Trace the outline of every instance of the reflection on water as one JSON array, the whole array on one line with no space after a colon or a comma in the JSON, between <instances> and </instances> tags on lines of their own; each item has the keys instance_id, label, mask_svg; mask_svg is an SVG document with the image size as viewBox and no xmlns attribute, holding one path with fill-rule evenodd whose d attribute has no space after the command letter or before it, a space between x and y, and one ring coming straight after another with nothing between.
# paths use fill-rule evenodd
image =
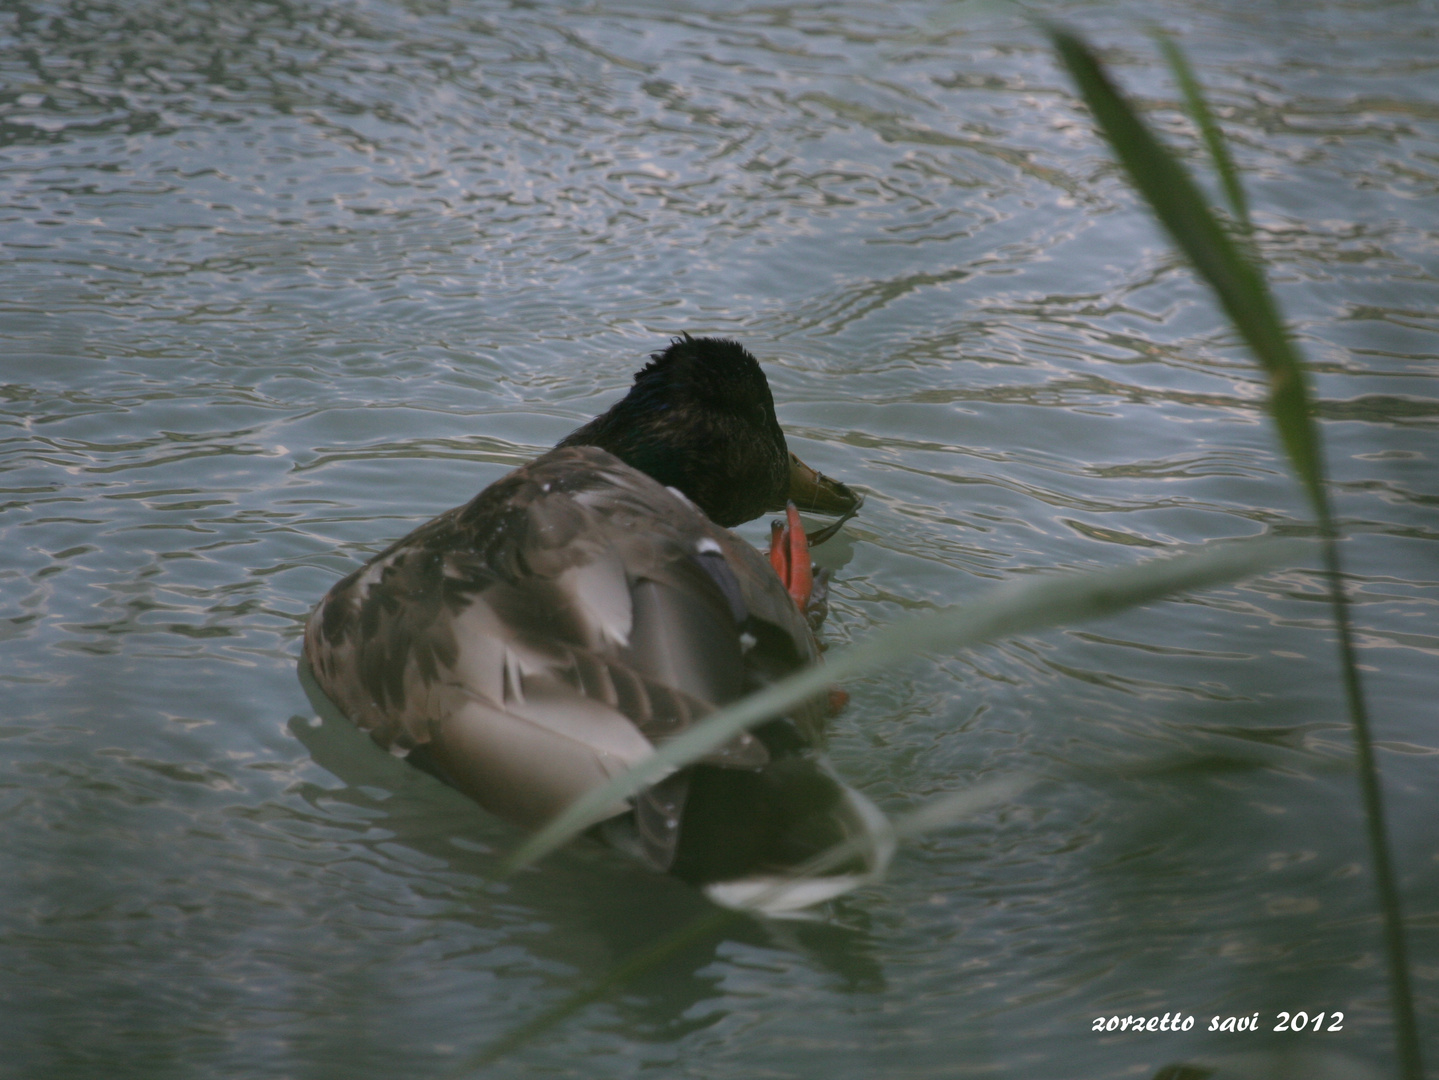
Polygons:
<instances>
[{"instance_id":1,"label":"reflection on water","mask_svg":"<svg viewBox=\"0 0 1439 1080\"><path fill-rule=\"evenodd\" d=\"M739 336L767 365L782 422L804 460L869 494L864 511L821 556L839 568L828 637L844 644L908 611L957 602L1022 573L1127 564L1178 543L1308 528L1260 409L1263 387L1199 287L1136 206L1036 35L1025 24L926 5L553 5L25 0L0 10L0 680L0 796L7 874L0 886L0 1076L435 1076L709 907L692 891L582 844L509 881L495 873L514 832L344 728L314 727L294 673L302 617L332 582L385 544L549 446L620 393L644 355L681 330ZM1241 1074L1256 1054L1285 1052L1307 1072L1390 1068L1382 967L1320 581L1304 569L855 682L830 751L844 777L893 813L993 775L1045 775L1019 801L903 851L890 875L811 926L733 920L492 1070L723 1076L1153 1075L1168 1062L1211 1060ZM1412 929L1421 1017L1434 1028L1433 779L1435 456L1436 260L1430 205L1439 188L1438 22L1429 3L1253 8L1180 3L1066 8L1192 161L1203 159L1140 21L1168 26L1192 53L1242 164L1279 294L1314 364ZM1209 1015L1344 1010L1342 1034L1209 1036ZM1095 1015L1181 1011L1198 1018L1182 1035L1091 1034Z\"/></svg>"},{"instance_id":2,"label":"reflection on water","mask_svg":"<svg viewBox=\"0 0 1439 1080\"><path fill-rule=\"evenodd\" d=\"M363 811L367 834L387 845L400 844L472 879L473 888L491 882L491 888L539 923L525 938L527 950L561 968L583 957L582 977L597 980L650 942L679 933L714 910L701 894L669 878L641 869L586 841L550 869L503 878L500 856L517 841L516 831L493 820L440 783L390 755L376 753L372 742L324 702L321 715L291 718L288 727L314 761L347 785L335 790L316 789L307 797L313 807L333 799ZM694 1005L714 996L714 980L699 973L716 959L716 949L730 941L784 947L807 955L851 990L882 989L883 975L859 926L865 922L864 913L835 907L830 921L775 922L737 916L723 932L699 938L668 958L662 970L641 972L619 1004L658 1035L679 1034L695 1024L684 1017ZM467 829L464 837L454 835L454 816L471 817L483 840ZM569 886L557 888L556 874L573 877Z\"/></svg>"}]
</instances>

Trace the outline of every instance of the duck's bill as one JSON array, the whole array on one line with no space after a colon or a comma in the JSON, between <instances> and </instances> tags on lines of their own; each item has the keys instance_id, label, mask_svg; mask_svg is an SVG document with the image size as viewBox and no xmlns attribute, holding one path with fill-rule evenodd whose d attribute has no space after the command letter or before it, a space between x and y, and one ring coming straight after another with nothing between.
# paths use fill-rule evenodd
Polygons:
<instances>
[{"instance_id":1,"label":"duck's bill","mask_svg":"<svg viewBox=\"0 0 1439 1080\"><path fill-rule=\"evenodd\" d=\"M851 515L857 510L863 501L862 497L842 483L825 476L807 465L791 451L788 498L802 511L826 514Z\"/></svg>"},{"instance_id":2,"label":"duck's bill","mask_svg":"<svg viewBox=\"0 0 1439 1080\"><path fill-rule=\"evenodd\" d=\"M864 502L863 497L845 485L822 474L808 466L791 451L788 497L799 510L813 513L841 515L839 520L810 535L807 539L811 545L817 545L832 537L846 521L856 513Z\"/></svg>"}]
</instances>

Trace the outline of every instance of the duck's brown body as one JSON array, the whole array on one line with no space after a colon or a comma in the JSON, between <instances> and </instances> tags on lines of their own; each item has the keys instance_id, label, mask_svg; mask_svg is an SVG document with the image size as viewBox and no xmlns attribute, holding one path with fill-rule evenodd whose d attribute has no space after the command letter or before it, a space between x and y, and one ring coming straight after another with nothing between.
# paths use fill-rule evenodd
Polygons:
<instances>
[{"instance_id":1,"label":"duck's brown body","mask_svg":"<svg viewBox=\"0 0 1439 1080\"><path fill-rule=\"evenodd\" d=\"M792 464L798 484L851 511L859 500L845 488L804 468L786 450L758 364L734 343L685 338L641 373L629 398L555 449L410 534L334 586L308 619L303 652L317 684L334 705L382 746L429 769L507 821L537 827L716 708L819 659L810 626L763 555L711 519L735 520L736 507L782 504ZM746 734L613 809L603 835L656 867L701 884L781 872L866 827L864 800L835 780L815 754L829 708L816 701ZM728 425L727 442L754 442L767 463L746 490L746 477L707 473L695 449ZM686 459L682 482L725 495L724 505L701 507L647 473L672 456ZM763 391L756 421L724 379L697 404L665 382L692 389L737 366L744 399ZM650 465L642 472L588 437L616 440L615 451ZM651 423L656 412L673 423Z\"/></svg>"},{"instance_id":2,"label":"duck's brown body","mask_svg":"<svg viewBox=\"0 0 1439 1080\"><path fill-rule=\"evenodd\" d=\"M617 774L711 710L819 657L812 633L770 567L754 548L711 522L685 499L597 447L560 448L495 483L470 502L423 526L335 586L310 616L304 652L318 684L345 715L393 753L409 754L499 816L526 827L541 824L586 791ZM668 871L677 859L688 772L646 791L636 805L635 824L649 862ZM745 734L705 760L713 767L760 771L772 758L764 739ZM769 734L790 747L818 742L825 713L817 702L793 716L788 732Z\"/></svg>"}]
</instances>

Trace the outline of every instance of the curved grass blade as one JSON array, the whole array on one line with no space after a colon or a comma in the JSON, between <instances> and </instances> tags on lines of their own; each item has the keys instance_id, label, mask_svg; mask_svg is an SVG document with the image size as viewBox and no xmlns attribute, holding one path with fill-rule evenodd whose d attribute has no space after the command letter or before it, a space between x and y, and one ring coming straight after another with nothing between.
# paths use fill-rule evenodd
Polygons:
<instances>
[{"instance_id":1,"label":"curved grass blade","mask_svg":"<svg viewBox=\"0 0 1439 1080\"><path fill-rule=\"evenodd\" d=\"M1245 235L1252 231L1246 196L1237 169L1222 132L1209 108L1192 68L1183 52L1173 39L1159 32L1156 38L1174 77L1184 97L1189 114L1202 136L1221 182L1233 216Z\"/></svg>"},{"instance_id":2,"label":"curved grass blade","mask_svg":"<svg viewBox=\"0 0 1439 1080\"><path fill-rule=\"evenodd\" d=\"M1177 159L1162 146L1116 89L1089 48L1071 32L1050 25L1047 32L1103 133L1130 177L1170 235L1214 291L1229 318L1259 360L1270 380L1269 408L1285 448L1314 504L1324 500L1321 464L1302 367L1264 278L1215 218L1197 186Z\"/></svg>"},{"instance_id":3,"label":"curved grass blade","mask_svg":"<svg viewBox=\"0 0 1439 1080\"><path fill-rule=\"evenodd\" d=\"M1403 1075L1411 1080L1422 1080L1423 1069L1408 968L1401 904L1389 848L1381 785L1358 667L1337 543L1338 533L1327 498L1320 442L1298 353L1280 319L1258 259L1248 260L1222 229L1181 164L1160 143L1110 81L1089 47L1072 33L1050 24L1046 30L1100 127L1136 187L1203 279L1213 288L1229 318L1252 349L1271 382L1269 408L1291 462L1315 509L1340 652L1340 669L1354 735L1359 781L1382 924L1396 1038ZM1193 88L1195 99L1203 101L1196 82Z\"/></svg>"},{"instance_id":4,"label":"curved grass blade","mask_svg":"<svg viewBox=\"0 0 1439 1080\"><path fill-rule=\"evenodd\" d=\"M1299 541L1260 540L1216 544L1200 550L1118 569L1080 574L1064 574L1011 583L970 604L901 622L878 632L861 644L830 656L823 666L811 667L712 714L638 765L584 796L523 843L506 861L503 872L512 872L550 853L605 816L608 808L682 766L691 763L744 730L822 692L846 678L893 665L930 651L949 651L1015 635L1111 614L1176 593L1230 582L1295 559L1303 549Z\"/></svg>"}]
</instances>

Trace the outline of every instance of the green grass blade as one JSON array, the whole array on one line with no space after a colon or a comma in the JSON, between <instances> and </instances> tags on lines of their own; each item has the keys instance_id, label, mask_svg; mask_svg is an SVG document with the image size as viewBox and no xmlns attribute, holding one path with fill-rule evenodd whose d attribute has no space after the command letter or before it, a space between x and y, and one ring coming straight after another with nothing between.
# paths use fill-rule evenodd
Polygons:
<instances>
[{"instance_id":1,"label":"green grass blade","mask_svg":"<svg viewBox=\"0 0 1439 1080\"><path fill-rule=\"evenodd\" d=\"M1391 994L1391 1003L1402 1074L1408 1080L1423 1080L1424 1074L1414 1002L1409 975L1402 903L1390 852L1382 789L1348 612L1348 601L1340 561L1337 530L1326 509L1320 525L1324 567L1334 614L1340 657L1340 671L1354 732L1358 772L1365 813L1366 829L1382 916L1382 927Z\"/></svg>"},{"instance_id":2,"label":"green grass blade","mask_svg":"<svg viewBox=\"0 0 1439 1080\"><path fill-rule=\"evenodd\" d=\"M1217 295L1221 306L1260 362L1270 381L1270 409L1289 457L1316 508L1325 502L1321 462L1311 408L1300 359L1280 318L1265 279L1220 224L1184 167L1161 145L1113 85L1089 48L1071 32L1050 26L1049 35L1101 129L1128 174L1170 235Z\"/></svg>"},{"instance_id":3,"label":"green grass blade","mask_svg":"<svg viewBox=\"0 0 1439 1080\"><path fill-rule=\"evenodd\" d=\"M1298 541L1248 541L1214 545L1202 550L1107 571L1049 576L1011 583L970 604L906 621L879 631L862 644L829 656L827 664L807 669L719 711L665 745L651 757L576 802L525 841L506 861L505 872L513 872L555 850L604 816L606 809L731 739L742 730L779 714L845 679L902 662L927 651L950 651L1041 629L1104 616L1175 593L1230 582L1295 559L1303 548Z\"/></svg>"},{"instance_id":4,"label":"green grass blade","mask_svg":"<svg viewBox=\"0 0 1439 1080\"><path fill-rule=\"evenodd\" d=\"M1409 1080L1422 1080L1423 1068L1407 960L1402 908L1389 848L1381 786L1353 640L1338 548L1339 535L1327 500L1319 435L1311 417L1308 393L1299 357L1278 315L1258 259L1247 260L1221 228L1183 167L1157 140L1110 81L1090 49L1072 33L1051 25L1046 30L1126 172L1174 239L1215 292L1230 319L1252 349L1271 382L1270 411L1294 467L1313 504L1319 524L1324 563L1339 644L1341 674L1354 735L1360 787L1377 895L1381 911L1393 1017L1402 1073ZM1196 85L1194 99L1203 101Z\"/></svg>"},{"instance_id":5,"label":"green grass blade","mask_svg":"<svg viewBox=\"0 0 1439 1080\"><path fill-rule=\"evenodd\" d=\"M1184 97L1190 117L1200 132L1219 176L1232 213L1244 234L1248 235L1252 230L1246 197L1237 168L1230 153L1222 131L1209 108L1192 68L1183 52L1174 40L1163 34L1157 34L1157 40L1175 79Z\"/></svg>"}]
</instances>

